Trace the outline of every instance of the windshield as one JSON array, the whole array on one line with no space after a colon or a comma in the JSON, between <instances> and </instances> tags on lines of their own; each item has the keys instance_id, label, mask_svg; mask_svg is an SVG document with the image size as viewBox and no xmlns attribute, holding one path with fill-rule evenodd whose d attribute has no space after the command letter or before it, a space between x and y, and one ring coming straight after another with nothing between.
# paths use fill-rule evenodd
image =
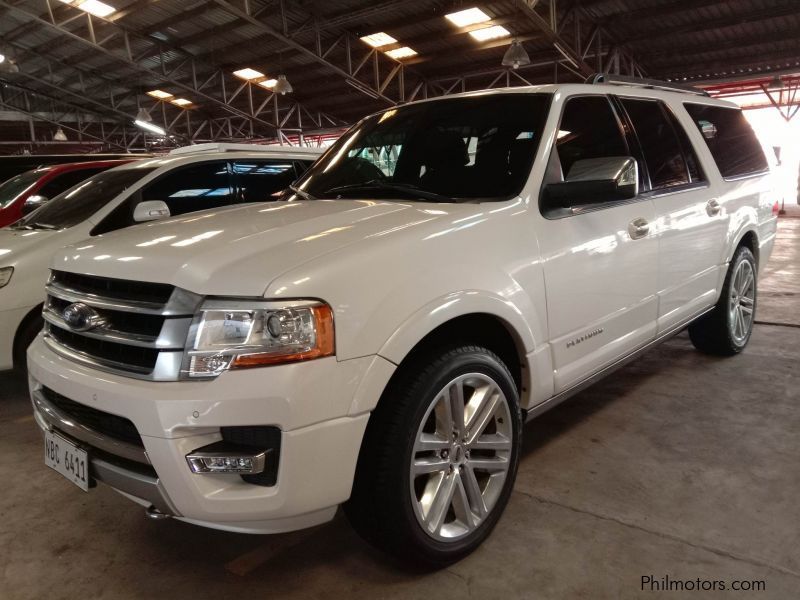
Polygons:
<instances>
[{"instance_id":1,"label":"windshield","mask_svg":"<svg viewBox=\"0 0 800 600\"><path fill-rule=\"evenodd\" d=\"M154 170L154 168L140 168L104 171L90 178L52 199L39 209L17 222L14 228L30 228L61 229L71 227L87 219L126 189Z\"/></svg>"},{"instance_id":2,"label":"windshield","mask_svg":"<svg viewBox=\"0 0 800 600\"><path fill-rule=\"evenodd\" d=\"M540 139L550 100L550 94L508 93L430 101L392 109L365 119L349 130L301 179L292 191L285 194L284 199L376 198L451 202L475 200L504 200L519 194L527 179Z\"/></svg>"},{"instance_id":3,"label":"windshield","mask_svg":"<svg viewBox=\"0 0 800 600\"><path fill-rule=\"evenodd\" d=\"M10 204L21 195L29 190L41 177L42 173L32 170L27 172L17 175L0 184L0 208L4 208Z\"/></svg>"}]
</instances>

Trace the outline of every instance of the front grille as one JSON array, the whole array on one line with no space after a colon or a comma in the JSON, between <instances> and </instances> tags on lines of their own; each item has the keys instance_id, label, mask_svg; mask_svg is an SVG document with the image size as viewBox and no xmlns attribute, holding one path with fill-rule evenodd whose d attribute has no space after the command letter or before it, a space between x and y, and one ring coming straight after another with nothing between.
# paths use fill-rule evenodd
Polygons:
<instances>
[{"instance_id":1,"label":"front grille","mask_svg":"<svg viewBox=\"0 0 800 600\"><path fill-rule=\"evenodd\" d=\"M164 304L168 301L174 288L167 284L134 281L119 279L98 277L61 271L52 271L52 282L67 288L86 294L91 294L105 298L158 303Z\"/></svg>"},{"instance_id":2,"label":"front grille","mask_svg":"<svg viewBox=\"0 0 800 600\"><path fill-rule=\"evenodd\" d=\"M69 349L88 355L100 358L105 361L134 367L138 370L152 371L155 366L159 351L155 349L145 348L88 337L57 327L50 327L49 332L51 337Z\"/></svg>"},{"instance_id":3,"label":"front grille","mask_svg":"<svg viewBox=\"0 0 800 600\"><path fill-rule=\"evenodd\" d=\"M183 351L193 317L202 297L166 284L134 281L77 274L54 270L47 285L48 295L43 314L46 322L44 339L50 348L69 359L87 364L94 368L139 378L172 381L179 379ZM78 322L68 322L68 317L80 316ZM74 310L66 311L72 305Z\"/></svg>"},{"instance_id":4,"label":"front grille","mask_svg":"<svg viewBox=\"0 0 800 600\"><path fill-rule=\"evenodd\" d=\"M142 440L134 424L126 418L101 411L74 401L46 387L42 387L41 392L47 401L72 419L77 423L113 439L135 445L140 447L144 447Z\"/></svg>"}]
</instances>

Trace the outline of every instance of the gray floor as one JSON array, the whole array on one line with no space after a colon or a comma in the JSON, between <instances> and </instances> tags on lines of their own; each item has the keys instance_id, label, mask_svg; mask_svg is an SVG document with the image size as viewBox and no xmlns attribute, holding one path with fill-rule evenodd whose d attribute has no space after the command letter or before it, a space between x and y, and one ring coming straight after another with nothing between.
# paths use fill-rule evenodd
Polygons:
<instances>
[{"instance_id":1,"label":"gray floor","mask_svg":"<svg viewBox=\"0 0 800 600\"><path fill-rule=\"evenodd\" d=\"M146 521L141 509L104 487L85 495L41 464L41 443L21 384L0 374L0 598L343 598L575 598L636 598L662 595L640 590L642 576L688 580L764 580L767 590L756 593L716 593L713 597L786 599L800 596L800 279L800 217L781 221L780 240L761 288L758 324L747 351L733 359L716 359L697 354L683 334L528 426L518 481L507 512L489 541L475 554L451 568L434 574L409 573L382 559L360 541L342 518L327 526L288 535L259 537L214 532L171 521ZM694 597L698 594L671 592L674 597Z\"/></svg>"}]
</instances>

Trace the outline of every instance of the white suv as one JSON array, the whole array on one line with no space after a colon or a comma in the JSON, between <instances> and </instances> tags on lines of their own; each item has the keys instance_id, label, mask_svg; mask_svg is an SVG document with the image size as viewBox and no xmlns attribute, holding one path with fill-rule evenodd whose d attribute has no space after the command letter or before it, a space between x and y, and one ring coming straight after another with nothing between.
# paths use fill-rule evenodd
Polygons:
<instances>
[{"instance_id":1,"label":"white suv","mask_svg":"<svg viewBox=\"0 0 800 600\"><path fill-rule=\"evenodd\" d=\"M30 387L37 421L45 432L48 463L84 489L101 480L147 508L149 514L231 531L265 533L298 529L329 521L340 504L367 540L405 559L443 566L476 548L496 524L514 486L524 423L687 325L696 347L705 352L731 356L746 347L754 320L757 275L769 258L776 230L775 195L765 155L738 107L697 94L638 84L609 82L508 89L445 97L386 110L357 122L279 201L155 222L65 249L54 259L45 307L46 329L29 350Z\"/></svg>"},{"instance_id":2,"label":"white suv","mask_svg":"<svg viewBox=\"0 0 800 600\"><path fill-rule=\"evenodd\" d=\"M301 174L321 153L320 149L236 144L202 144L178 149L164 157L138 161L98 174L54 198L44 207L11 226L0 230L0 370L25 366L25 350L41 328L42 293L51 260L56 251L64 246L137 223L199 210L238 203L271 200L271 195L282 190Z\"/></svg>"}]
</instances>

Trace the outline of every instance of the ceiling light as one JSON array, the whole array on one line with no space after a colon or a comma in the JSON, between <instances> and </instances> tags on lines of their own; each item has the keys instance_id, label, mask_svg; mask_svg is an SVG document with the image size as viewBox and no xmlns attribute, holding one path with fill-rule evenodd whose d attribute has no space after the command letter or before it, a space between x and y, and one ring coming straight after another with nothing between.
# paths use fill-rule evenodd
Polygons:
<instances>
[{"instance_id":1,"label":"ceiling light","mask_svg":"<svg viewBox=\"0 0 800 600\"><path fill-rule=\"evenodd\" d=\"M177 98L169 101L176 106L182 107L187 106L192 104L192 102L187 99L181 98Z\"/></svg>"},{"instance_id":2,"label":"ceiling light","mask_svg":"<svg viewBox=\"0 0 800 600\"><path fill-rule=\"evenodd\" d=\"M148 111L144 107L140 107L137 112L136 120L144 122L151 122L152 119Z\"/></svg>"},{"instance_id":3,"label":"ceiling light","mask_svg":"<svg viewBox=\"0 0 800 600\"><path fill-rule=\"evenodd\" d=\"M235 76L248 81L265 77L263 73L250 68L245 68L232 72Z\"/></svg>"},{"instance_id":4,"label":"ceiling light","mask_svg":"<svg viewBox=\"0 0 800 600\"><path fill-rule=\"evenodd\" d=\"M489 21L491 17L478 8L473 7L468 9L445 15L445 17L458 27L464 27L478 23Z\"/></svg>"},{"instance_id":5,"label":"ceiling light","mask_svg":"<svg viewBox=\"0 0 800 600\"><path fill-rule=\"evenodd\" d=\"M276 93L280 93L282 95L293 92L293 87L288 81L285 75L281 74L278 78L273 88Z\"/></svg>"},{"instance_id":6,"label":"ceiling light","mask_svg":"<svg viewBox=\"0 0 800 600\"><path fill-rule=\"evenodd\" d=\"M115 8L105 3L98 0L60 0L61 2L72 6L99 17L106 17L117 11Z\"/></svg>"},{"instance_id":7,"label":"ceiling light","mask_svg":"<svg viewBox=\"0 0 800 600\"><path fill-rule=\"evenodd\" d=\"M510 32L502 26L497 25L475 30L469 32L470 36L479 41L486 41L503 37L509 36Z\"/></svg>"},{"instance_id":8,"label":"ceiling light","mask_svg":"<svg viewBox=\"0 0 800 600\"><path fill-rule=\"evenodd\" d=\"M271 89L275 87L278 81L279 80L277 80L273 78L272 79L268 79L263 81L258 82L258 85L266 88Z\"/></svg>"},{"instance_id":9,"label":"ceiling light","mask_svg":"<svg viewBox=\"0 0 800 600\"><path fill-rule=\"evenodd\" d=\"M417 55L417 52L407 46L402 47L386 51L385 54L389 56L394 59L399 59L411 57Z\"/></svg>"},{"instance_id":10,"label":"ceiling light","mask_svg":"<svg viewBox=\"0 0 800 600\"><path fill-rule=\"evenodd\" d=\"M4 63L6 59L5 55L1 54L0 55L0 64Z\"/></svg>"},{"instance_id":11,"label":"ceiling light","mask_svg":"<svg viewBox=\"0 0 800 600\"><path fill-rule=\"evenodd\" d=\"M525 50L516 38L503 56L502 63L503 66L510 66L516 69L520 66L531 64L530 58Z\"/></svg>"},{"instance_id":12,"label":"ceiling light","mask_svg":"<svg viewBox=\"0 0 800 600\"><path fill-rule=\"evenodd\" d=\"M56 141L62 142L67 141L67 137L62 128L59 126L53 136L53 140Z\"/></svg>"},{"instance_id":13,"label":"ceiling light","mask_svg":"<svg viewBox=\"0 0 800 600\"><path fill-rule=\"evenodd\" d=\"M136 119L134 122L135 125L143 129L162 136L166 135L165 130L160 127L149 122Z\"/></svg>"},{"instance_id":14,"label":"ceiling light","mask_svg":"<svg viewBox=\"0 0 800 600\"><path fill-rule=\"evenodd\" d=\"M397 43L396 39L384 32L378 32L370 35L362 36L360 39L374 48L379 48L391 44Z\"/></svg>"},{"instance_id":15,"label":"ceiling light","mask_svg":"<svg viewBox=\"0 0 800 600\"><path fill-rule=\"evenodd\" d=\"M173 94L157 89L153 90L147 92L147 95L159 99L163 100L165 99L172 98Z\"/></svg>"}]
</instances>

